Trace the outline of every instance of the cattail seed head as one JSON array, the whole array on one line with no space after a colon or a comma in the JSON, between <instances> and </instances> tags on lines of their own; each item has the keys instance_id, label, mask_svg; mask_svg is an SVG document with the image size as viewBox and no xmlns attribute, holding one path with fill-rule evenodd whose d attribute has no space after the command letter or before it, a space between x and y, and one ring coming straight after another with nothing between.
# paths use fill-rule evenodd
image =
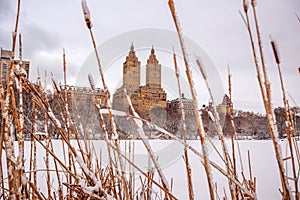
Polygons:
<instances>
[{"instance_id":1,"label":"cattail seed head","mask_svg":"<svg viewBox=\"0 0 300 200\"><path fill-rule=\"evenodd\" d=\"M94 89L95 91L95 86L93 78L91 74L89 73L88 75L88 79L90 83L90 85L93 91Z\"/></svg>"},{"instance_id":2,"label":"cattail seed head","mask_svg":"<svg viewBox=\"0 0 300 200\"><path fill-rule=\"evenodd\" d=\"M198 59L196 59L196 62L199 68L201 73L204 80L208 79L207 78L206 72L200 60Z\"/></svg>"},{"instance_id":3,"label":"cattail seed head","mask_svg":"<svg viewBox=\"0 0 300 200\"><path fill-rule=\"evenodd\" d=\"M257 1L255 0L251 0L251 4L253 8L254 7L257 5Z\"/></svg>"},{"instance_id":4,"label":"cattail seed head","mask_svg":"<svg viewBox=\"0 0 300 200\"><path fill-rule=\"evenodd\" d=\"M271 44L273 51L276 63L279 64L280 64L279 54L277 48L275 41L271 40Z\"/></svg>"},{"instance_id":5,"label":"cattail seed head","mask_svg":"<svg viewBox=\"0 0 300 200\"><path fill-rule=\"evenodd\" d=\"M82 0L82 8L84 16L85 21L88 28L89 29L91 29L93 26L91 20L89 8L88 8L86 0Z\"/></svg>"},{"instance_id":6,"label":"cattail seed head","mask_svg":"<svg viewBox=\"0 0 300 200\"><path fill-rule=\"evenodd\" d=\"M245 13L249 12L248 11L249 6L248 5L248 1L247 0L243 0L243 8Z\"/></svg>"}]
</instances>

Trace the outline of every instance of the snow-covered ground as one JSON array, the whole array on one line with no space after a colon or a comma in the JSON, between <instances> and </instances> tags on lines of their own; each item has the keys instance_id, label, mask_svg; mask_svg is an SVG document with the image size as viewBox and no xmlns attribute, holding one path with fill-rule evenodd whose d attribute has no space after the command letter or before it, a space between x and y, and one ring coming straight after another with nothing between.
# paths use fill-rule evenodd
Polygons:
<instances>
[{"instance_id":1,"label":"snow-covered ground","mask_svg":"<svg viewBox=\"0 0 300 200\"><path fill-rule=\"evenodd\" d=\"M249 178L248 157L248 150L250 151L252 170L252 174L256 178L258 199L280 199L280 179L274 153L273 145L271 140L258 141L252 140L238 140L241 154L241 158L243 162L243 167L246 178ZM156 154L161 167L169 183L173 177L173 194L180 199L188 199L186 175L185 167L182 156L183 150L182 145L174 141L168 140L151 140L150 143ZM209 199L209 195L205 172L199 158L194 153L190 152L189 159L192 167L193 187L194 187L195 199ZM135 163L143 169L146 170L148 166L148 157L145 149L141 141L131 141L131 145L134 144L135 159ZM226 192L227 197L231 197L227 190L228 186L227 180L222 174L213 169L213 179L217 183L218 193L222 198L224 195L224 187ZM105 142L97 140L92 142L98 155L102 154L103 166L105 165L107 155ZM41 146L37 144L37 165L39 169L45 169L45 152ZM207 145L210 150L209 157L211 160L217 163L225 169L224 165L212 145ZM46 185L46 172L42 171L38 173L38 179L40 190L47 194ZM62 142L59 140L53 140L54 149L56 154L64 161L63 154ZM27 140L25 146L26 172L29 168L30 142ZM188 141L188 143L200 152L200 145L199 141ZM242 167L239 161L238 152L236 148L237 170L240 176ZM121 141L121 145L123 149L128 148L130 141ZM286 154L286 141L281 141L284 158ZM220 141L213 141L215 146L220 150ZM227 146L230 151L231 141L227 139ZM57 178L53 178L53 187L55 188ZM6 166L4 156L3 158L3 168ZM54 169L53 161L50 168ZM288 172L291 176L291 170L289 167ZM75 147L77 141L72 141ZM4 177L8 176L4 172Z\"/></svg>"}]
</instances>

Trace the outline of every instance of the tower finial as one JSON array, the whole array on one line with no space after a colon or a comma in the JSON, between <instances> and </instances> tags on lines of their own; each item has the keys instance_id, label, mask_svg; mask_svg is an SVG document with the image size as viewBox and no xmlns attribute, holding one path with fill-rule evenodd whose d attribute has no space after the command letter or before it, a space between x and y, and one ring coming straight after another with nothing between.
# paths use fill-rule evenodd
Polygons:
<instances>
[{"instance_id":1,"label":"tower finial","mask_svg":"<svg viewBox=\"0 0 300 200\"><path fill-rule=\"evenodd\" d=\"M155 50L154 52L154 46L152 44L151 54L154 54Z\"/></svg>"},{"instance_id":2,"label":"tower finial","mask_svg":"<svg viewBox=\"0 0 300 200\"><path fill-rule=\"evenodd\" d=\"M131 44L130 51L134 51L134 47L133 42Z\"/></svg>"}]
</instances>

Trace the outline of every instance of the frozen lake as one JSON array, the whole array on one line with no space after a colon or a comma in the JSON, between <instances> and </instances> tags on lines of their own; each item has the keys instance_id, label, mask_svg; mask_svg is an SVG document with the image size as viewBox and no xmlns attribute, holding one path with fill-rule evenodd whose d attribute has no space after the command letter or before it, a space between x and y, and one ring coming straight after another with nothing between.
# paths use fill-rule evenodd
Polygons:
<instances>
[{"instance_id":1,"label":"frozen lake","mask_svg":"<svg viewBox=\"0 0 300 200\"><path fill-rule=\"evenodd\" d=\"M280 179L277 165L274 154L274 149L271 140L263 140L259 141L251 140L240 140L239 143L245 176L249 179L248 160L248 149L251 155L252 174L256 178L257 186L256 184L257 194L259 199L282 199L279 192L280 186ZM169 183L173 177L173 194L180 199L188 199L188 193L185 167L182 156L183 150L182 145L174 141L168 140L151 140L150 143L157 156L161 167ZM199 158L193 153L189 151L189 158L192 169L192 175L195 199L209 199L209 195L205 172ZM135 162L139 167L145 170L148 168L148 157L145 148L140 140L131 141L132 146L134 143ZM213 179L217 183L218 193L220 197L224 196L224 187L226 192L227 197L231 197L227 189L228 187L227 179L217 171L213 169ZM98 155L101 153L103 162L102 166L105 166L107 156L106 151L106 145L104 141L96 140L92 142ZM37 152L37 165L39 169L45 169L45 152L39 144L37 144L38 149ZM225 169L223 162L210 144L209 146L210 151L209 156L210 160L214 161ZM39 189L47 194L47 190L41 186L46 186L46 172L42 171L38 173ZM63 160L62 142L59 140L53 140L54 149L56 154ZM26 141L25 146L26 172L29 168L30 141ZM200 141L188 141L188 143L200 152ZM239 161L238 153L236 148L237 164L237 170L240 177L241 174L241 165ZM286 141L281 141L283 156L284 158L286 154ZM130 141L120 141L122 149L128 148ZM215 146L220 149L220 141L213 141ZM227 139L227 146L230 151L231 141ZM4 156L3 158L3 168L6 167ZM291 170L288 166L288 172L291 176ZM75 147L77 142L72 141ZM55 188L55 182L53 179L53 185ZM6 172L3 177L7 177ZM52 164L52 170L54 165Z\"/></svg>"}]
</instances>

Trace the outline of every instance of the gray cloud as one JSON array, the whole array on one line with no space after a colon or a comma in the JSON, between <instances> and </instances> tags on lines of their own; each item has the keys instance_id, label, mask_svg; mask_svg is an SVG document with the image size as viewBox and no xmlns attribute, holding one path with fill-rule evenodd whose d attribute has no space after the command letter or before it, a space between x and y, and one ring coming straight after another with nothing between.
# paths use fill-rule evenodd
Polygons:
<instances>
[{"instance_id":1,"label":"gray cloud","mask_svg":"<svg viewBox=\"0 0 300 200\"><path fill-rule=\"evenodd\" d=\"M13 1L5 0L0 0L0 17L1 21L8 16L10 16L12 13L12 7L11 2Z\"/></svg>"},{"instance_id":2,"label":"gray cloud","mask_svg":"<svg viewBox=\"0 0 300 200\"><path fill-rule=\"evenodd\" d=\"M256 107L261 110L261 100L248 34L238 11L242 9L242 1L229 0L225 2L218 1L202 1L192 0L188 2L177 0L176 7L182 28L183 34L192 39L200 45L212 59L216 66L222 79L225 90L227 86L227 65L230 64L233 82L233 91L235 106L252 109ZM31 61L34 76L38 68L53 72L58 80L62 78L61 68L62 64L62 47L66 48L70 81L75 76L84 60L92 50L89 34L85 27L79 0L75 1L71 0L63 1L56 0L43 2L32 0L22 1L20 29L23 35L24 56ZM257 9L263 40L264 51L266 55L266 61L273 91L274 106L280 105L281 98L277 72L269 42L269 34L271 34L277 42L282 60L282 64L286 88L293 96L299 106L300 94L296 87L299 83L299 75L296 70L300 66L299 53L300 37L300 26L295 15L296 12L300 17L300 0L275 1L266 0L258 2ZM93 30L98 45L123 32L148 27L176 30L166 2L158 0L148 1L88 1L94 26ZM14 25L16 4L8 0L0 0L0 20L4 25L0 27L0 45L10 49L11 31ZM172 65L172 60L167 61L163 65ZM157 55L162 61L167 60ZM124 8L130 8L131 12ZM102 53L100 57L106 56ZM120 63L120 70L123 68Z\"/></svg>"},{"instance_id":3,"label":"gray cloud","mask_svg":"<svg viewBox=\"0 0 300 200\"><path fill-rule=\"evenodd\" d=\"M27 57L31 57L36 53L42 51L47 51L49 52L57 50L62 47L61 46L62 40L61 42L60 36L52 32L48 32L44 29L36 25L31 24L24 27L23 28L24 32L22 34L24 39L23 39L25 54Z\"/></svg>"}]
</instances>

